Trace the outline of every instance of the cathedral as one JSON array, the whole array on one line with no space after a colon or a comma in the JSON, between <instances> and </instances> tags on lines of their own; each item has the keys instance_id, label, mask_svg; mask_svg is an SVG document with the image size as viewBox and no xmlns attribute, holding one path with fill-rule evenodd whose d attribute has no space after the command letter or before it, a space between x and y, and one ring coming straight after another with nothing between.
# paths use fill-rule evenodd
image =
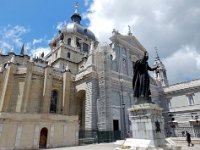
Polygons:
<instances>
[{"instance_id":1,"label":"cathedral","mask_svg":"<svg viewBox=\"0 0 200 150\"><path fill-rule=\"evenodd\" d=\"M51 50L46 56L42 55L36 58L31 57L25 52L23 46L20 53L16 55L12 49L7 55L0 53L0 147L7 149L30 149L47 148L69 146L74 146L86 142L110 142L128 137L128 133L130 133L130 122L128 109L136 103L137 99L133 97L132 85L133 69L134 62L143 56L146 50L129 29L127 35L123 35L114 29L110 38L110 44L105 44L99 43L93 32L81 24L81 17L78 12L78 6L76 6L74 14L71 17L71 22L62 28L49 44ZM165 128L166 136L179 136L185 131L189 131L194 136L200 136L200 123L198 122L200 98L200 80L196 80L169 86L167 78L166 69L157 53L154 64L159 66L158 70L154 72L154 75L151 79L151 93L152 101L163 108L163 115L165 119Z\"/></svg>"}]
</instances>

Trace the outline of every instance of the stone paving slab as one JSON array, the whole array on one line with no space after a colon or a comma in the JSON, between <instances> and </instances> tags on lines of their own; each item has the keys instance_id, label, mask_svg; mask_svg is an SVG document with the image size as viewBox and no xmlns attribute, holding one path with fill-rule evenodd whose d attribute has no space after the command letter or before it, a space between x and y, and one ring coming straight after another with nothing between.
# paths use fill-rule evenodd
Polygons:
<instances>
[{"instance_id":1,"label":"stone paving slab","mask_svg":"<svg viewBox=\"0 0 200 150\"><path fill-rule=\"evenodd\" d=\"M186 145L182 145L178 144L181 146L182 146L182 150L200 150L200 144L195 144L194 147L189 147L185 144Z\"/></svg>"},{"instance_id":2,"label":"stone paving slab","mask_svg":"<svg viewBox=\"0 0 200 150\"><path fill-rule=\"evenodd\" d=\"M83 146L69 147L57 148L53 148L49 150L116 150L114 149L120 145L117 145L113 143L102 143L100 144L94 144ZM200 144L195 144L194 147L189 147L186 145L182 145L178 144L181 146L182 146L182 150L200 150Z\"/></svg>"}]
</instances>

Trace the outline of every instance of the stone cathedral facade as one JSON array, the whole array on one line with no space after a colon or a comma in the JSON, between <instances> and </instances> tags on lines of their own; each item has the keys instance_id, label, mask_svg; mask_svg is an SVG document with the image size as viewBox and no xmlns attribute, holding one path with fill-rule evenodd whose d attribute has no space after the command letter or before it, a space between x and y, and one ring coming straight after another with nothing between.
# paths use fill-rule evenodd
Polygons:
<instances>
[{"instance_id":1,"label":"stone cathedral facade","mask_svg":"<svg viewBox=\"0 0 200 150\"><path fill-rule=\"evenodd\" d=\"M99 133L97 138L102 138L103 140L98 142L107 142L121 138L125 138L130 131L130 124L128 112L128 108L135 104L136 100L133 96L132 91L132 86L133 66L135 61L143 56L145 49L129 29L128 35L123 35L114 29L110 40L110 44L102 44L98 42L94 34L88 28L81 25L81 17L76 6L75 12L71 17L72 22L62 28L49 44L51 51L45 56L42 55L37 58L33 58L24 53L24 48L22 47L20 54L16 54L12 50L6 55L0 53L0 147L7 149L31 149L57 147L77 145L80 138L80 131L83 131L83 137L95 137L92 133ZM155 64L160 66L154 77L151 78L151 88L152 100L163 108L166 122L171 120L168 116L168 112L172 112L170 105L173 97L181 93L182 95L186 93L193 94L187 90L182 90L186 84L183 85L181 90L176 90L175 86L169 86L167 81L166 70L158 55L155 60ZM171 124L166 124L166 130L175 133L174 128L171 128ZM198 91L191 82L189 89ZM184 101L180 98L179 101Z\"/></svg>"}]
</instances>

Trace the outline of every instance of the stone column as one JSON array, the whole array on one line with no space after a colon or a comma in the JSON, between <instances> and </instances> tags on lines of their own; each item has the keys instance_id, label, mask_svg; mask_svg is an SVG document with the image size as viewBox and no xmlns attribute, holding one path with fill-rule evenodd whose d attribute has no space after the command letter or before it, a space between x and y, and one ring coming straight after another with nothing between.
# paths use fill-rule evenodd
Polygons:
<instances>
[{"instance_id":1,"label":"stone column","mask_svg":"<svg viewBox=\"0 0 200 150\"><path fill-rule=\"evenodd\" d=\"M3 129L3 124L1 122L0 127L0 137L1 137Z\"/></svg>"},{"instance_id":2,"label":"stone column","mask_svg":"<svg viewBox=\"0 0 200 150\"><path fill-rule=\"evenodd\" d=\"M63 114L68 115L69 115L69 112L70 108L69 110L70 104L70 97L71 83L71 73L69 72L65 72L63 75Z\"/></svg>"},{"instance_id":3,"label":"stone column","mask_svg":"<svg viewBox=\"0 0 200 150\"><path fill-rule=\"evenodd\" d=\"M40 148L39 147L40 131L40 129L38 124L36 125L35 126L35 127L33 139L33 147L36 149Z\"/></svg>"},{"instance_id":4,"label":"stone column","mask_svg":"<svg viewBox=\"0 0 200 150\"><path fill-rule=\"evenodd\" d=\"M66 139L68 139L68 135L69 129L68 131L68 126L69 125L65 124L63 126L63 146L67 146L67 144L68 140Z\"/></svg>"},{"instance_id":5,"label":"stone column","mask_svg":"<svg viewBox=\"0 0 200 150\"><path fill-rule=\"evenodd\" d=\"M27 106L30 95L30 91L31 87L32 79L33 63L29 62L27 64L27 71L25 81L24 89L22 97L21 112L27 112Z\"/></svg>"},{"instance_id":6,"label":"stone column","mask_svg":"<svg viewBox=\"0 0 200 150\"><path fill-rule=\"evenodd\" d=\"M20 123L17 127L17 130L15 142L15 148L19 148L20 146L21 139L22 131L22 126Z\"/></svg>"},{"instance_id":7,"label":"stone column","mask_svg":"<svg viewBox=\"0 0 200 150\"><path fill-rule=\"evenodd\" d=\"M54 135L55 127L53 123L50 127L50 133L48 134L50 134L49 138L50 136L49 143L50 148L51 147L56 146L56 143L54 143Z\"/></svg>"},{"instance_id":8,"label":"stone column","mask_svg":"<svg viewBox=\"0 0 200 150\"><path fill-rule=\"evenodd\" d=\"M43 95L42 110L41 112L44 113L49 113L50 109L51 94L52 88L52 77L51 73L52 71L50 67L48 66L49 67L45 68L45 75L44 82Z\"/></svg>"},{"instance_id":9,"label":"stone column","mask_svg":"<svg viewBox=\"0 0 200 150\"><path fill-rule=\"evenodd\" d=\"M88 82L87 83L86 95L85 110L85 129L97 129L97 112L96 103L98 94L97 91L98 93L97 84L98 84L97 79L93 78L95 79L93 79Z\"/></svg>"},{"instance_id":10,"label":"stone column","mask_svg":"<svg viewBox=\"0 0 200 150\"><path fill-rule=\"evenodd\" d=\"M15 64L13 64L12 62L8 64L4 78L3 82L2 83L2 87L0 101L0 111L7 112L9 108L9 105L12 93L14 78L14 76L13 75L16 70L16 68Z\"/></svg>"},{"instance_id":11,"label":"stone column","mask_svg":"<svg viewBox=\"0 0 200 150\"><path fill-rule=\"evenodd\" d=\"M98 119L98 130L103 131L111 131L113 126L112 123L113 122L112 115L112 111L111 107L112 101L111 103L112 99L111 95L112 91L111 85L112 87L111 72L111 63L110 58L105 56L105 54L101 54L99 58L98 57L99 64L101 64L102 65L98 67L98 71L99 85L98 83L99 89L99 98L97 103Z\"/></svg>"},{"instance_id":12,"label":"stone column","mask_svg":"<svg viewBox=\"0 0 200 150\"><path fill-rule=\"evenodd\" d=\"M126 49L127 63L127 69L128 73L127 71L128 76L131 76L131 72L133 72L132 68L133 68L132 64L131 63L129 55L130 57L130 50L128 49Z\"/></svg>"}]
</instances>

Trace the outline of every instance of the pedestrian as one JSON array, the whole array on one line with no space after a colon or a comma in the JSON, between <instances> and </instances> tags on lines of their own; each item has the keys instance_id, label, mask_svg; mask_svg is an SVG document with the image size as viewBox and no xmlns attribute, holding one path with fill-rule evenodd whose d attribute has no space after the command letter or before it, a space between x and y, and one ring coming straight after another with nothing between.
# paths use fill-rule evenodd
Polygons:
<instances>
[{"instance_id":1,"label":"pedestrian","mask_svg":"<svg viewBox=\"0 0 200 150\"><path fill-rule=\"evenodd\" d=\"M193 146L195 145L191 143L191 136L189 132L187 130L186 133L186 140L188 144L189 147L190 145Z\"/></svg>"},{"instance_id":2,"label":"pedestrian","mask_svg":"<svg viewBox=\"0 0 200 150\"><path fill-rule=\"evenodd\" d=\"M182 137L186 136L185 135L185 131L182 131Z\"/></svg>"},{"instance_id":3,"label":"pedestrian","mask_svg":"<svg viewBox=\"0 0 200 150\"><path fill-rule=\"evenodd\" d=\"M131 138L131 132L129 130L127 133L127 138Z\"/></svg>"}]
</instances>

